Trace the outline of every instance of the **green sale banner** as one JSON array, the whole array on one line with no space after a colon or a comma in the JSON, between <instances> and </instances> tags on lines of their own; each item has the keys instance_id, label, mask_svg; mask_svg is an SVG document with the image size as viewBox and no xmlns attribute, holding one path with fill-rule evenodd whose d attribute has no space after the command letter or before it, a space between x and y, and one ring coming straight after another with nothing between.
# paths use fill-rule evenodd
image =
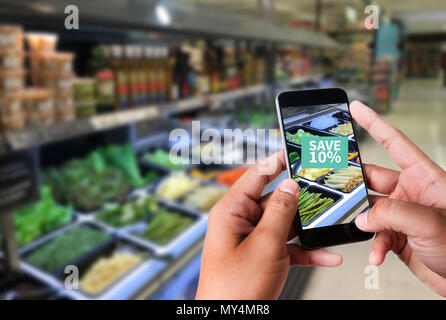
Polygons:
<instances>
[{"instance_id":1,"label":"green sale banner","mask_svg":"<svg viewBox=\"0 0 446 320\"><path fill-rule=\"evenodd\" d=\"M302 149L302 168L334 168L336 173L339 169L348 167L348 137L328 137L320 136L318 137L312 136L310 137L302 137L301 145Z\"/></svg>"}]
</instances>

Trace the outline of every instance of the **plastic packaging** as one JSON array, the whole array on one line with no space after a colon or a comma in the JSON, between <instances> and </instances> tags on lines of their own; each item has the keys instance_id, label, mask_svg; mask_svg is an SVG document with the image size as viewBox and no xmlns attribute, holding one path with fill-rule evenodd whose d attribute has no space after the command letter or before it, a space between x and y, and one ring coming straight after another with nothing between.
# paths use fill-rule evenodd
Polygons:
<instances>
[{"instance_id":1,"label":"plastic packaging","mask_svg":"<svg viewBox=\"0 0 446 320\"><path fill-rule=\"evenodd\" d=\"M23 91L23 106L25 111L27 124L32 125L48 125L54 123L54 99L52 91L48 89L30 88Z\"/></svg>"},{"instance_id":2,"label":"plastic packaging","mask_svg":"<svg viewBox=\"0 0 446 320\"><path fill-rule=\"evenodd\" d=\"M47 88L53 89L56 95L68 95L72 93L73 81L74 78L71 72L62 73L54 71L44 71L41 73L43 86Z\"/></svg>"},{"instance_id":3,"label":"plastic packaging","mask_svg":"<svg viewBox=\"0 0 446 320\"><path fill-rule=\"evenodd\" d=\"M61 73L72 73L72 64L74 56L72 53L61 53L46 53L42 54L41 58L41 67L48 71L51 71Z\"/></svg>"},{"instance_id":4,"label":"plastic packaging","mask_svg":"<svg viewBox=\"0 0 446 320\"><path fill-rule=\"evenodd\" d=\"M0 48L3 49L8 49L23 50L23 31L21 27L20 26L8 25L1 25L0 28Z\"/></svg>"},{"instance_id":5,"label":"plastic packaging","mask_svg":"<svg viewBox=\"0 0 446 320\"><path fill-rule=\"evenodd\" d=\"M79 101L89 101L94 100L95 96L95 79L93 78L75 78L73 81L73 95L76 102Z\"/></svg>"},{"instance_id":6,"label":"plastic packaging","mask_svg":"<svg viewBox=\"0 0 446 320\"><path fill-rule=\"evenodd\" d=\"M24 85L25 71L22 69L4 69L0 70L0 92L9 92L7 93L16 92L20 90L23 89Z\"/></svg>"},{"instance_id":7,"label":"plastic packaging","mask_svg":"<svg viewBox=\"0 0 446 320\"><path fill-rule=\"evenodd\" d=\"M30 52L37 53L50 52L54 52L56 48L58 37L56 34L46 33L27 33L26 36L27 41Z\"/></svg>"},{"instance_id":8,"label":"plastic packaging","mask_svg":"<svg viewBox=\"0 0 446 320\"><path fill-rule=\"evenodd\" d=\"M2 115L1 118L1 125L3 130L8 131L19 130L23 128L25 124L25 118L23 112L18 112L10 116L6 116Z\"/></svg>"},{"instance_id":9,"label":"plastic packaging","mask_svg":"<svg viewBox=\"0 0 446 320\"><path fill-rule=\"evenodd\" d=\"M23 52L19 50L0 50L0 68L3 69L23 69L24 57L25 56Z\"/></svg>"},{"instance_id":10,"label":"plastic packaging","mask_svg":"<svg viewBox=\"0 0 446 320\"><path fill-rule=\"evenodd\" d=\"M94 115L96 112L96 100L92 99L94 100L78 101L75 102L76 116L81 117L86 117Z\"/></svg>"},{"instance_id":11,"label":"plastic packaging","mask_svg":"<svg viewBox=\"0 0 446 320\"><path fill-rule=\"evenodd\" d=\"M56 117L57 121L70 121L74 119L75 117L75 109L72 94L64 96L59 96L55 98L55 105Z\"/></svg>"},{"instance_id":12,"label":"plastic packaging","mask_svg":"<svg viewBox=\"0 0 446 320\"><path fill-rule=\"evenodd\" d=\"M0 100L0 111L2 115L10 116L18 112L22 112L23 108L22 107L22 96L21 92L17 92L19 93L4 95Z\"/></svg>"},{"instance_id":13,"label":"plastic packaging","mask_svg":"<svg viewBox=\"0 0 446 320\"><path fill-rule=\"evenodd\" d=\"M0 111L1 125L4 130L18 130L23 128L25 124L25 118L22 106L22 94L19 92L14 94L9 94L2 97L0 101Z\"/></svg>"}]
</instances>

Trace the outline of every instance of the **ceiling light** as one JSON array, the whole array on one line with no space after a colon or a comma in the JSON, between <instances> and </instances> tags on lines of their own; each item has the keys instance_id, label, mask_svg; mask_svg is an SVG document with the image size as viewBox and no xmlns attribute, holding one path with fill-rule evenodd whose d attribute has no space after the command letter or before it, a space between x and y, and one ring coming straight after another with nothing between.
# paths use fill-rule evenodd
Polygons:
<instances>
[{"instance_id":1,"label":"ceiling light","mask_svg":"<svg viewBox=\"0 0 446 320\"><path fill-rule=\"evenodd\" d=\"M349 5L345 7L345 16L347 20L347 21L352 22L356 22L357 20L357 12L355 8Z\"/></svg>"},{"instance_id":2,"label":"ceiling light","mask_svg":"<svg viewBox=\"0 0 446 320\"><path fill-rule=\"evenodd\" d=\"M171 17L166 7L162 5L157 5L155 9L155 14L157 18L160 23L161 24L165 26L169 25L171 22Z\"/></svg>"}]
</instances>

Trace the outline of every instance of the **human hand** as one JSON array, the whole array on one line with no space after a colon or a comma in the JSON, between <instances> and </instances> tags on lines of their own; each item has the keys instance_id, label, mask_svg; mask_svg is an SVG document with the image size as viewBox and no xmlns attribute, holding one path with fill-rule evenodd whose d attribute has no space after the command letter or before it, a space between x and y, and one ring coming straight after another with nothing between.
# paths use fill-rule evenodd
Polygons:
<instances>
[{"instance_id":1,"label":"human hand","mask_svg":"<svg viewBox=\"0 0 446 320\"><path fill-rule=\"evenodd\" d=\"M383 120L372 110L359 102L355 101L350 105L350 110L353 117L360 125L370 133L373 138L383 146L402 170L401 172L367 164L363 165L368 186L372 190L388 196L384 197L371 196L373 206L369 211L358 216L355 221L359 229L370 232L378 232L372 245L369 259L371 264L378 265L382 264L388 251L392 250L420 280L440 295L446 296L446 172L431 160L411 141L401 132Z\"/></svg>"},{"instance_id":2,"label":"human hand","mask_svg":"<svg viewBox=\"0 0 446 320\"><path fill-rule=\"evenodd\" d=\"M272 194L261 197L264 187L282 172L286 168L283 150L280 151L262 162L249 168L245 174L234 184L227 193L213 208L210 214L203 252L199 284L196 299L274 299L278 298L285 283L289 267L296 264L333 267L342 263L342 256L322 250L316 250L308 251L295 244L287 244L287 241L296 236L296 227L292 225L297 210L299 189L297 183L291 179L285 179ZM264 167L276 169L272 175L264 175L262 171Z\"/></svg>"}]
</instances>

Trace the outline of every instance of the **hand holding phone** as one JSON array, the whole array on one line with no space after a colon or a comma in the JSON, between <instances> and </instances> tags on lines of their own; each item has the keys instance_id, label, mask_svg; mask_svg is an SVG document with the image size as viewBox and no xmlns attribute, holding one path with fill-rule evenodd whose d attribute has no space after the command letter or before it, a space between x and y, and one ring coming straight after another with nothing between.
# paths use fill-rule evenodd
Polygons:
<instances>
[{"instance_id":1,"label":"hand holding phone","mask_svg":"<svg viewBox=\"0 0 446 320\"><path fill-rule=\"evenodd\" d=\"M372 110L356 101L351 104L351 112L358 124L368 131L370 135L384 147L392 158L402 170L401 172L373 165L364 164L364 171L370 189L385 196L370 196L373 205L369 213L363 213L357 217L355 223L362 231L378 232L372 244L370 255L370 263L377 266L382 264L388 251L393 251L409 268L417 277L434 291L441 295L446 297L446 223L446 172L429 158L411 141L401 132L383 120Z\"/></svg>"},{"instance_id":2,"label":"hand holding phone","mask_svg":"<svg viewBox=\"0 0 446 320\"><path fill-rule=\"evenodd\" d=\"M298 184L291 179L284 179L273 193L262 197L262 192L267 184L274 180L278 175L286 169L285 158L282 150L261 162L251 167L247 171L231 188L226 194L213 208L210 214L203 252L197 299L276 299L280 294L288 274L289 265L312 265L332 267L342 264L342 256L322 250L306 250L295 244L287 244L287 241L295 237L297 229L293 223L298 203ZM265 175L263 168L276 168L270 175Z\"/></svg>"},{"instance_id":3,"label":"hand holding phone","mask_svg":"<svg viewBox=\"0 0 446 320\"><path fill-rule=\"evenodd\" d=\"M289 177L298 181L300 188L300 194L297 218L297 230L300 242L305 248L317 248L370 239L374 234L360 231L353 222L356 216L369 208L369 200L360 158L359 148L349 110L349 102L345 90L336 89L323 89L281 92L277 97L276 105L286 158L286 164Z\"/></svg>"}]
</instances>

